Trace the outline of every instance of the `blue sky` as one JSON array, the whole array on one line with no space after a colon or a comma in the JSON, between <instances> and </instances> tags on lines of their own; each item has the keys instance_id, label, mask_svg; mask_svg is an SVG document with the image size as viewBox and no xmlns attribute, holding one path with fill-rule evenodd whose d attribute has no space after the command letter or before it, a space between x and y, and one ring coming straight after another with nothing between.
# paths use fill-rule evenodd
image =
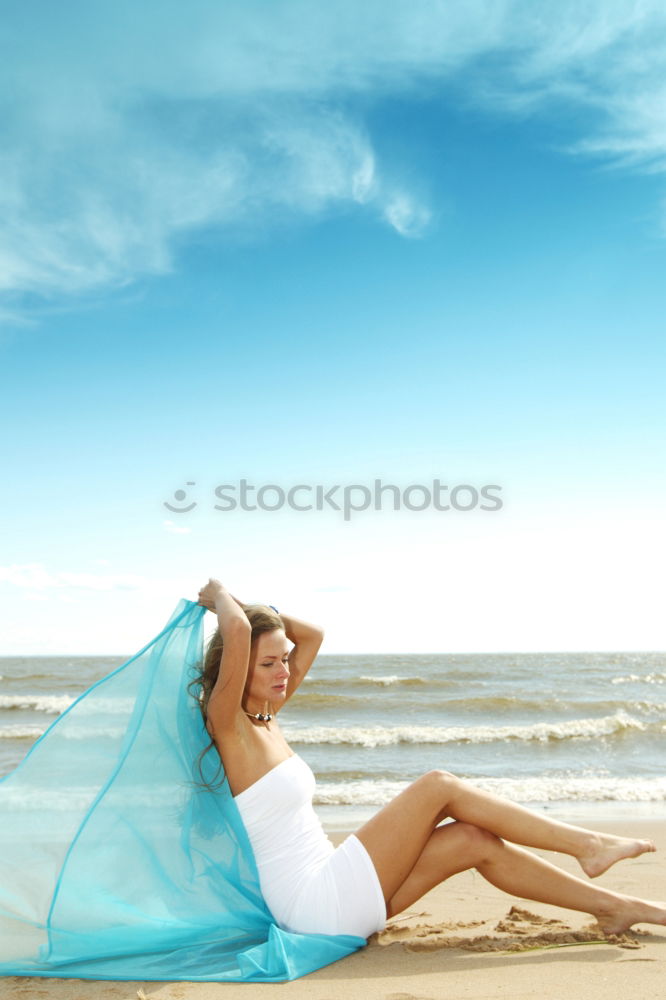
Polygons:
<instances>
[{"instance_id":1,"label":"blue sky","mask_svg":"<svg viewBox=\"0 0 666 1000\"><path fill-rule=\"evenodd\" d=\"M326 626L328 652L665 648L659 572L664 559L664 106L664 14L657 3L366 3L212 3L92 6L70 0L60 7L30 1L5 17L0 110L0 341L5 479L0 587L5 611L0 653L131 652L161 627L179 596L192 596L209 575L219 575L242 599L267 600ZM497 511L361 510L346 520L337 511L215 511L214 488L244 478L257 485L332 484L499 484L504 505ZM186 483L196 509L173 515L164 506Z\"/></svg>"}]
</instances>

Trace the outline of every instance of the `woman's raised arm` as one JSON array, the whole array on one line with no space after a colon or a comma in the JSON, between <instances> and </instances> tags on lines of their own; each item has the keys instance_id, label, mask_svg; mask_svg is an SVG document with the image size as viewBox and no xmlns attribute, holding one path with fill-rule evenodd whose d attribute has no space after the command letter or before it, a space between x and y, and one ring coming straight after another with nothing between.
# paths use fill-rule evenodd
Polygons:
<instances>
[{"instance_id":1,"label":"woman's raised arm","mask_svg":"<svg viewBox=\"0 0 666 1000\"><path fill-rule=\"evenodd\" d=\"M280 617L284 623L286 636L294 645L289 654L288 660L290 675L287 686L285 701L289 699L303 680L315 658L324 638L324 631L320 628L293 617L280 613Z\"/></svg>"},{"instance_id":2,"label":"woman's raised arm","mask_svg":"<svg viewBox=\"0 0 666 1000\"><path fill-rule=\"evenodd\" d=\"M218 580L212 579L199 591L199 603L217 613L218 625L223 641L223 647L218 677L209 699L207 709L209 728L213 731L226 728L236 721L240 709L248 671L251 639L251 626L241 606Z\"/></svg>"}]
</instances>

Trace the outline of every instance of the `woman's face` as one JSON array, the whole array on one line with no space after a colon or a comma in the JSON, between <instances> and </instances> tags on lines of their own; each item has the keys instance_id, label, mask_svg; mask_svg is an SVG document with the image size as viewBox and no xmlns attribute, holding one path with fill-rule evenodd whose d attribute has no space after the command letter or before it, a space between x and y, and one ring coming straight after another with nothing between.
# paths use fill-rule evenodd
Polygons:
<instances>
[{"instance_id":1,"label":"woman's face","mask_svg":"<svg viewBox=\"0 0 666 1000\"><path fill-rule=\"evenodd\" d=\"M245 691L248 698L254 703L260 703L256 711L262 711L265 701L272 702L277 709L284 700L290 672L287 662L287 658L291 645L282 629L277 629L260 635L252 646L247 680Z\"/></svg>"}]
</instances>

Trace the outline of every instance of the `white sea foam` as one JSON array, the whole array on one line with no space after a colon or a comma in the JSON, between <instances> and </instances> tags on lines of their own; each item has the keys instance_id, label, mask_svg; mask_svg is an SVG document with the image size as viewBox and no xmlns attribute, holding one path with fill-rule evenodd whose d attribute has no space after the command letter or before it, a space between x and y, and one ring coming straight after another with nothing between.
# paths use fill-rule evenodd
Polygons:
<instances>
[{"instance_id":1,"label":"white sea foam","mask_svg":"<svg viewBox=\"0 0 666 1000\"><path fill-rule=\"evenodd\" d=\"M51 714L60 714L70 707L81 696L33 694L0 695L0 710L26 709ZM132 711L135 699L129 698L114 698L104 697L94 694L88 696L85 702L85 711L89 714L126 714Z\"/></svg>"},{"instance_id":2,"label":"white sea foam","mask_svg":"<svg viewBox=\"0 0 666 1000\"><path fill-rule=\"evenodd\" d=\"M564 776L513 778L475 778L472 783L477 787L513 801L525 803L570 802L611 802L666 803L666 778L616 777L606 775ZM315 806L383 806L409 786L410 782L384 779L363 779L338 782L318 782L314 800ZM43 788L17 789L10 787L2 788L3 801L14 809L35 810L46 808L61 811L86 809L98 792L98 787ZM174 786L122 789L123 804L142 808L174 801ZM188 789L181 789L180 793L187 799Z\"/></svg>"},{"instance_id":3,"label":"white sea foam","mask_svg":"<svg viewBox=\"0 0 666 1000\"><path fill-rule=\"evenodd\" d=\"M62 729L58 728L55 732L63 739L73 740L94 739L120 739L126 731L126 727L103 727L78 724ZM15 724L0 727L0 739L31 739L35 740L42 736L48 727L43 727Z\"/></svg>"},{"instance_id":4,"label":"white sea foam","mask_svg":"<svg viewBox=\"0 0 666 1000\"><path fill-rule=\"evenodd\" d=\"M16 725L0 726L0 739L28 739L37 740L45 730L39 727L16 724Z\"/></svg>"},{"instance_id":5,"label":"white sea foam","mask_svg":"<svg viewBox=\"0 0 666 1000\"><path fill-rule=\"evenodd\" d=\"M23 709L30 709L51 714L59 714L67 709L73 703L74 698L68 695L38 695L26 694L24 695L6 695L0 696L0 710Z\"/></svg>"},{"instance_id":6,"label":"white sea foam","mask_svg":"<svg viewBox=\"0 0 666 1000\"><path fill-rule=\"evenodd\" d=\"M12 811L34 811L46 809L62 812L70 811L77 812L87 809L100 791L99 786L86 786L62 788L42 787L15 787L11 786L0 787L3 804L9 806ZM116 793L113 788L105 794L111 802L116 796L124 807L147 808L154 806L177 805L179 796L184 802L190 793L185 786L169 785L122 788L121 793Z\"/></svg>"},{"instance_id":7,"label":"white sea foam","mask_svg":"<svg viewBox=\"0 0 666 1000\"><path fill-rule=\"evenodd\" d=\"M105 738L114 739L118 739L122 738L127 730L123 727L108 727L102 728L86 726L71 726L61 731L61 736L67 739L73 740L94 739L101 739Z\"/></svg>"},{"instance_id":8,"label":"white sea foam","mask_svg":"<svg viewBox=\"0 0 666 1000\"><path fill-rule=\"evenodd\" d=\"M312 727L300 729L285 726L285 736L289 742L304 744L349 744L367 747L376 747L407 743L419 744L484 743L507 740L528 742L533 741L543 742L574 739L593 739L632 730L645 731L649 725L634 718L622 710L613 715L597 718L578 719L562 722L548 722L525 725L452 727L424 726ZM661 730L665 727L661 723L657 723Z\"/></svg>"},{"instance_id":9,"label":"white sea foam","mask_svg":"<svg viewBox=\"0 0 666 1000\"><path fill-rule=\"evenodd\" d=\"M589 802L617 801L622 802L666 802L666 778L657 778L594 776L556 776L519 778L475 778L473 784L477 787L513 801L527 803L568 801ZM362 779L339 782L318 782L314 805L334 805L383 806L406 788L410 782L403 781Z\"/></svg>"},{"instance_id":10,"label":"white sea foam","mask_svg":"<svg viewBox=\"0 0 666 1000\"><path fill-rule=\"evenodd\" d=\"M0 792L3 805L7 806L14 812L21 810L37 811L45 809L63 811L71 810L76 811L88 808L98 792L98 788L75 788L21 787L17 788L10 785L4 787L0 785Z\"/></svg>"},{"instance_id":11,"label":"white sea foam","mask_svg":"<svg viewBox=\"0 0 666 1000\"><path fill-rule=\"evenodd\" d=\"M493 726L486 725L463 727L456 726L446 727L416 725L349 727L334 727L314 726L299 728L285 725L284 730L286 739L292 744L353 745L371 748L401 744L482 744L505 741L528 742L542 742L574 740L590 740L617 735L629 731L645 731L666 732L666 724L661 719L651 722L641 721L621 710L612 715L596 718L577 719L564 722L548 722L525 725ZM77 718L77 724L62 730L61 737L74 740L89 738L119 738L126 728L117 726L85 726L85 717ZM9 739L38 738L46 730L38 726L16 725L0 726L0 738Z\"/></svg>"},{"instance_id":12,"label":"white sea foam","mask_svg":"<svg viewBox=\"0 0 666 1000\"><path fill-rule=\"evenodd\" d=\"M666 673L659 673L656 672L643 675L631 674L611 679L611 684L616 685L630 683L644 683L648 684L661 685L666 683Z\"/></svg>"}]
</instances>

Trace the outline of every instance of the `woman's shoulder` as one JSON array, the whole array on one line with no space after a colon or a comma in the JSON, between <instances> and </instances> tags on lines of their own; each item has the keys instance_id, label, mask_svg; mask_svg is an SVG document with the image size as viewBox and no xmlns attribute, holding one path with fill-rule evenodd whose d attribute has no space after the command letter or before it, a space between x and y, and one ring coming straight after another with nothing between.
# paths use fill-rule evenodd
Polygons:
<instances>
[{"instance_id":1,"label":"woman's shoulder","mask_svg":"<svg viewBox=\"0 0 666 1000\"><path fill-rule=\"evenodd\" d=\"M287 757L293 753L276 724L272 729L255 725L244 715L235 727L229 727L222 733L211 734L219 754L233 794L238 794L257 780Z\"/></svg>"}]
</instances>

